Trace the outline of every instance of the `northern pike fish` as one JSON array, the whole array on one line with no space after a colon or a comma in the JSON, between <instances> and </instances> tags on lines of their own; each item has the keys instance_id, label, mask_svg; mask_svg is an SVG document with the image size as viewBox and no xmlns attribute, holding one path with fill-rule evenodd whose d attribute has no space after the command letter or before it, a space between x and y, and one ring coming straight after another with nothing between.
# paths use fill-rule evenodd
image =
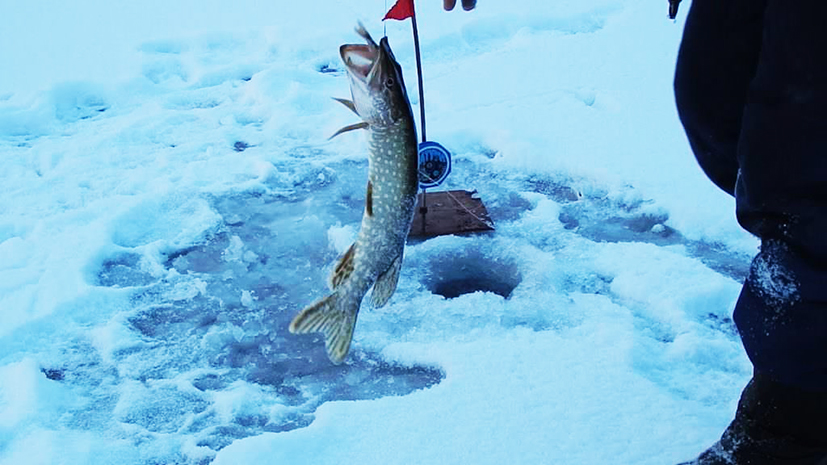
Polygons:
<instances>
[{"instance_id":1,"label":"northern pike fish","mask_svg":"<svg viewBox=\"0 0 827 465\"><path fill-rule=\"evenodd\" d=\"M395 59L386 36L377 44L360 23L356 30L367 44L348 44L340 46L340 53L349 77L352 100L337 99L360 117L362 122L340 129L332 137L354 129L367 129L369 145L369 160L366 203L358 236L354 244L340 257L328 282L332 293L303 309L292 321L289 327L291 333L324 333L327 356L335 364L340 364L348 353L362 300L372 286L371 303L375 309L384 306L395 292L400 273L405 243L412 223L418 190L418 148L415 125L400 66Z\"/></svg>"}]
</instances>

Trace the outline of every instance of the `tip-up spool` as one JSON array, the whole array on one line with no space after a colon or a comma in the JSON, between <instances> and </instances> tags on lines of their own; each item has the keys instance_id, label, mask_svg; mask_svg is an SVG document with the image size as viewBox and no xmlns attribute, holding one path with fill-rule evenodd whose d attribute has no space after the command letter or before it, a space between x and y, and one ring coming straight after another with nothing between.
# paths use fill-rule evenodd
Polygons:
<instances>
[{"instance_id":1,"label":"tip-up spool","mask_svg":"<svg viewBox=\"0 0 827 465\"><path fill-rule=\"evenodd\" d=\"M427 141L419 144L418 152L419 164L419 184L422 189L428 189L439 186L447 177L450 173L452 168L450 152L437 142Z\"/></svg>"}]
</instances>

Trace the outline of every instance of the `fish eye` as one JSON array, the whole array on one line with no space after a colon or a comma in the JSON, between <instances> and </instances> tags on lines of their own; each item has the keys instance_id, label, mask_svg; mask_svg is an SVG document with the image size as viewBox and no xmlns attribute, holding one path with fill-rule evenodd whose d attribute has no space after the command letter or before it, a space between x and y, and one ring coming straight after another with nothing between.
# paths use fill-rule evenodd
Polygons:
<instances>
[{"instance_id":1,"label":"fish eye","mask_svg":"<svg viewBox=\"0 0 827 465\"><path fill-rule=\"evenodd\" d=\"M385 82L386 87L389 88L393 87L395 83L395 81L392 77L388 77L386 81Z\"/></svg>"}]
</instances>

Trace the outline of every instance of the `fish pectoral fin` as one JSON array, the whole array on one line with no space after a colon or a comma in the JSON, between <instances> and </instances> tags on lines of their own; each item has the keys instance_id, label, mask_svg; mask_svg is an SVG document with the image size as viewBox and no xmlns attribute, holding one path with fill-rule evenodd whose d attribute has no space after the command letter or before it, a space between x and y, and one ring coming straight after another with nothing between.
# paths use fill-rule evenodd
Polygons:
<instances>
[{"instance_id":1,"label":"fish pectoral fin","mask_svg":"<svg viewBox=\"0 0 827 465\"><path fill-rule=\"evenodd\" d=\"M296 334L319 332L324 333L326 352L332 363L339 365L348 354L352 339L358 308L358 302L355 308L344 308L344 301L338 294L334 293L312 304L301 311L291 322L289 328L290 332Z\"/></svg>"},{"instance_id":2,"label":"fish pectoral fin","mask_svg":"<svg viewBox=\"0 0 827 465\"><path fill-rule=\"evenodd\" d=\"M399 278L402 261L402 254L394 259L389 268L378 277L374 285L371 295L371 303L374 308L379 308L385 305L395 292Z\"/></svg>"},{"instance_id":3,"label":"fish pectoral fin","mask_svg":"<svg viewBox=\"0 0 827 465\"><path fill-rule=\"evenodd\" d=\"M334 97L333 99L342 104L348 108L354 113L358 116L359 116L359 114L357 110L353 101L347 99L337 98Z\"/></svg>"},{"instance_id":4,"label":"fish pectoral fin","mask_svg":"<svg viewBox=\"0 0 827 465\"><path fill-rule=\"evenodd\" d=\"M329 287L333 290L337 289L341 283L347 279L352 273L354 269L354 259L356 247L356 243L354 243L339 259L336 264L330 277Z\"/></svg>"},{"instance_id":5,"label":"fish pectoral fin","mask_svg":"<svg viewBox=\"0 0 827 465\"><path fill-rule=\"evenodd\" d=\"M369 126L368 122L364 122L357 123L344 127L340 129L335 133L331 136L330 136L328 140L332 139L341 134L351 131L361 129L367 129Z\"/></svg>"}]
</instances>

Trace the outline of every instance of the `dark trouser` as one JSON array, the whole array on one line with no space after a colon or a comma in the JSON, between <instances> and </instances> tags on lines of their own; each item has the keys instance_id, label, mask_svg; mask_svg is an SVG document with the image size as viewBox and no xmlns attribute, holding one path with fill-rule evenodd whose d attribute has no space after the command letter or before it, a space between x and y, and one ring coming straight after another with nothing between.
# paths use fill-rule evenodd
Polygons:
<instances>
[{"instance_id":1,"label":"dark trouser","mask_svg":"<svg viewBox=\"0 0 827 465\"><path fill-rule=\"evenodd\" d=\"M824 436L824 422L827 415L827 404L823 395L782 385L763 375L757 373L743 391L735 418L723 434L720 441L704 452L696 460L679 465L827 465L827 440Z\"/></svg>"},{"instance_id":2,"label":"dark trouser","mask_svg":"<svg viewBox=\"0 0 827 465\"><path fill-rule=\"evenodd\" d=\"M761 250L754 260L733 314L747 354L756 369L752 381L744 390L735 418L718 442L692 463L698 465L827 465L827 2L820 0L693 0L686 24L676 69L675 89L679 115L700 166L715 184L736 198L738 223L762 239Z\"/></svg>"},{"instance_id":3,"label":"dark trouser","mask_svg":"<svg viewBox=\"0 0 827 465\"><path fill-rule=\"evenodd\" d=\"M755 259L735 309L735 321L754 370L784 385L813 392L827 392L827 3L820 0L693 0L686 24L676 71L675 90L679 113L690 143L701 167L715 184L736 197L738 219L742 226L762 239L762 250Z\"/></svg>"},{"instance_id":4,"label":"dark trouser","mask_svg":"<svg viewBox=\"0 0 827 465\"><path fill-rule=\"evenodd\" d=\"M825 381L827 374L827 277L824 270L814 268L791 249L785 242L766 240L762 244L761 251L754 259L750 272L735 308L734 318L745 348L757 372L764 374L781 383L805 390L817 392L827 392Z\"/></svg>"}]
</instances>

